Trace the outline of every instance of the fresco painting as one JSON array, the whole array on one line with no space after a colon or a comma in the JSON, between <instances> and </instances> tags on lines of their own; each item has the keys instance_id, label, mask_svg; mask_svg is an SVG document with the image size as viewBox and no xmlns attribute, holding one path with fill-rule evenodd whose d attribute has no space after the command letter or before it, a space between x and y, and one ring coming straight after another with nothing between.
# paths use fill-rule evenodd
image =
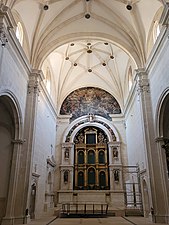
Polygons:
<instances>
[{"instance_id":1,"label":"fresco painting","mask_svg":"<svg viewBox=\"0 0 169 225\"><path fill-rule=\"evenodd\" d=\"M74 91L67 96L62 105L60 110L60 114L63 115L68 115L72 114L72 116L71 121L72 121L77 118L85 115L92 114L102 116L110 120L111 120L109 114L120 114L121 110L119 105L117 101L112 95L105 91L101 89L92 87L89 87L85 88L81 88Z\"/></svg>"}]
</instances>

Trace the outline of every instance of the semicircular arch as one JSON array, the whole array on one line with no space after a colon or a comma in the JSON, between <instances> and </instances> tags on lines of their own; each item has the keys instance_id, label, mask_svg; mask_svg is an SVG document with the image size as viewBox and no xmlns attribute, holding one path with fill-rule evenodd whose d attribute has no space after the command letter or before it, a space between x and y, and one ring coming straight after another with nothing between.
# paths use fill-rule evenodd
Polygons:
<instances>
[{"instance_id":1,"label":"semicircular arch","mask_svg":"<svg viewBox=\"0 0 169 225\"><path fill-rule=\"evenodd\" d=\"M118 132L117 130L112 123L105 118L104 118L100 116L95 116L94 121L90 122L87 114L86 116L84 116L80 117L72 122L68 127L64 133L63 138L63 143L66 142L74 143L73 142L74 138L78 131L79 131L83 128L91 126L97 127L104 131L108 138L108 141L111 142L116 141L120 141L120 137Z\"/></svg>"},{"instance_id":2,"label":"semicircular arch","mask_svg":"<svg viewBox=\"0 0 169 225\"><path fill-rule=\"evenodd\" d=\"M22 136L22 123L23 125L22 116L21 109L18 101L16 97L12 92L8 90L5 90L0 92L0 97L3 98L4 98L5 102L9 106L11 111L12 111L12 115L14 120L15 128L15 137L13 138L20 140Z\"/></svg>"},{"instance_id":3,"label":"semicircular arch","mask_svg":"<svg viewBox=\"0 0 169 225\"><path fill-rule=\"evenodd\" d=\"M161 97L160 97L157 105L156 118L157 123L156 124L156 136L159 137L163 137L164 135L164 129L163 124L165 117L164 119L165 110L169 101L169 88L165 89L161 95Z\"/></svg>"}]
</instances>

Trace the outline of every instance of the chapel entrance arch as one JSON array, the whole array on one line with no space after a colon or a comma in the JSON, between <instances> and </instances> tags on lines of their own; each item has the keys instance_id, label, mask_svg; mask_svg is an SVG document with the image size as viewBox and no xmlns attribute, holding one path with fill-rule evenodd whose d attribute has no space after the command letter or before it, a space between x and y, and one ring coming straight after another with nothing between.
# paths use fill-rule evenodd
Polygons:
<instances>
[{"instance_id":1,"label":"chapel entrance arch","mask_svg":"<svg viewBox=\"0 0 169 225\"><path fill-rule=\"evenodd\" d=\"M3 95L1 96L0 97L0 147L0 182L1 186L0 191L0 224L1 222L3 217L5 217L7 208L8 200L9 202L8 197L10 187L10 182L11 170L13 158L13 150L15 142L15 139L17 139L18 133L18 119L17 111L13 102L8 96ZM10 201L11 203L11 198Z\"/></svg>"},{"instance_id":2,"label":"chapel entrance arch","mask_svg":"<svg viewBox=\"0 0 169 225\"><path fill-rule=\"evenodd\" d=\"M162 101L159 114L159 133L160 141L162 141L161 145L162 150L163 150L161 155L162 157L164 169L164 172L166 175L167 173L169 178L169 122L168 116L169 110L169 93L167 92ZM161 139L162 137L162 140Z\"/></svg>"}]
</instances>

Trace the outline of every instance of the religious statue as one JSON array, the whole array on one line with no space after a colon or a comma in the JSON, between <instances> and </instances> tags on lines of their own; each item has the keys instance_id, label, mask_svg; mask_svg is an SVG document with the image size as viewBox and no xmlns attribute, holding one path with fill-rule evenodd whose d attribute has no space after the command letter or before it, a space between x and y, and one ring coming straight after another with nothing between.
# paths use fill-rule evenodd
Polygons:
<instances>
[{"instance_id":1,"label":"religious statue","mask_svg":"<svg viewBox=\"0 0 169 225\"><path fill-rule=\"evenodd\" d=\"M64 183L67 183L68 181L68 173L67 169L64 173Z\"/></svg>"},{"instance_id":2,"label":"religious statue","mask_svg":"<svg viewBox=\"0 0 169 225\"><path fill-rule=\"evenodd\" d=\"M114 148L113 149L113 158L118 158L118 151L116 147Z\"/></svg>"},{"instance_id":3,"label":"religious statue","mask_svg":"<svg viewBox=\"0 0 169 225\"><path fill-rule=\"evenodd\" d=\"M64 154L65 159L69 159L69 150L70 149L66 148Z\"/></svg>"},{"instance_id":4,"label":"religious statue","mask_svg":"<svg viewBox=\"0 0 169 225\"><path fill-rule=\"evenodd\" d=\"M118 182L119 180L119 170L117 169L115 170L114 171L114 181Z\"/></svg>"},{"instance_id":5,"label":"religious statue","mask_svg":"<svg viewBox=\"0 0 169 225\"><path fill-rule=\"evenodd\" d=\"M98 142L99 144L103 144L104 142L104 135L101 133L99 133L98 138Z\"/></svg>"}]
</instances>

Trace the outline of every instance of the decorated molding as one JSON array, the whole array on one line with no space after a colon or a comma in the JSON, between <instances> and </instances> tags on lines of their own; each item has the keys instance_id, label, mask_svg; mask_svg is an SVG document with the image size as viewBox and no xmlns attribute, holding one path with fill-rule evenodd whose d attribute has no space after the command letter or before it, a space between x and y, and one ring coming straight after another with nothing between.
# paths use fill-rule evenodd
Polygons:
<instances>
[{"instance_id":1,"label":"decorated molding","mask_svg":"<svg viewBox=\"0 0 169 225\"><path fill-rule=\"evenodd\" d=\"M0 38L1 46L4 47L5 47L8 42L7 34L6 33L4 28L2 27L0 27Z\"/></svg>"},{"instance_id":2,"label":"decorated molding","mask_svg":"<svg viewBox=\"0 0 169 225\"><path fill-rule=\"evenodd\" d=\"M137 88L137 90L138 94L145 93L145 92L149 93L150 91L150 86L149 82L148 75L144 68L139 68L141 69L137 69L136 72Z\"/></svg>"},{"instance_id":3,"label":"decorated molding","mask_svg":"<svg viewBox=\"0 0 169 225\"><path fill-rule=\"evenodd\" d=\"M89 120L87 117L87 119L81 121L75 124L69 131L66 137L66 141L64 142L69 142L72 134L74 131L76 129L82 125L84 124L88 124L89 126L88 121L89 123L94 122L92 121L89 122ZM110 126L106 123L102 121L99 120L99 118L95 117L94 123L99 124L100 124L104 127L109 131L113 141L116 141L117 139L117 138L114 132ZM88 118L88 114L87 116Z\"/></svg>"},{"instance_id":4,"label":"decorated molding","mask_svg":"<svg viewBox=\"0 0 169 225\"><path fill-rule=\"evenodd\" d=\"M44 77L44 76L41 70L32 70L32 74L31 72L29 76L28 89L28 94L34 93L37 94L40 92L40 83L43 81Z\"/></svg>"},{"instance_id":5,"label":"decorated molding","mask_svg":"<svg viewBox=\"0 0 169 225\"><path fill-rule=\"evenodd\" d=\"M55 163L53 156L50 160L50 158L47 158L47 165L48 163L51 167L55 167L56 165L56 161Z\"/></svg>"},{"instance_id":6,"label":"decorated molding","mask_svg":"<svg viewBox=\"0 0 169 225\"><path fill-rule=\"evenodd\" d=\"M15 139L17 140L12 140L12 143L15 144L22 144L26 141L21 139Z\"/></svg>"},{"instance_id":7,"label":"decorated molding","mask_svg":"<svg viewBox=\"0 0 169 225\"><path fill-rule=\"evenodd\" d=\"M36 173L33 172L32 175L33 178L36 179L40 177L40 175Z\"/></svg>"}]
</instances>

